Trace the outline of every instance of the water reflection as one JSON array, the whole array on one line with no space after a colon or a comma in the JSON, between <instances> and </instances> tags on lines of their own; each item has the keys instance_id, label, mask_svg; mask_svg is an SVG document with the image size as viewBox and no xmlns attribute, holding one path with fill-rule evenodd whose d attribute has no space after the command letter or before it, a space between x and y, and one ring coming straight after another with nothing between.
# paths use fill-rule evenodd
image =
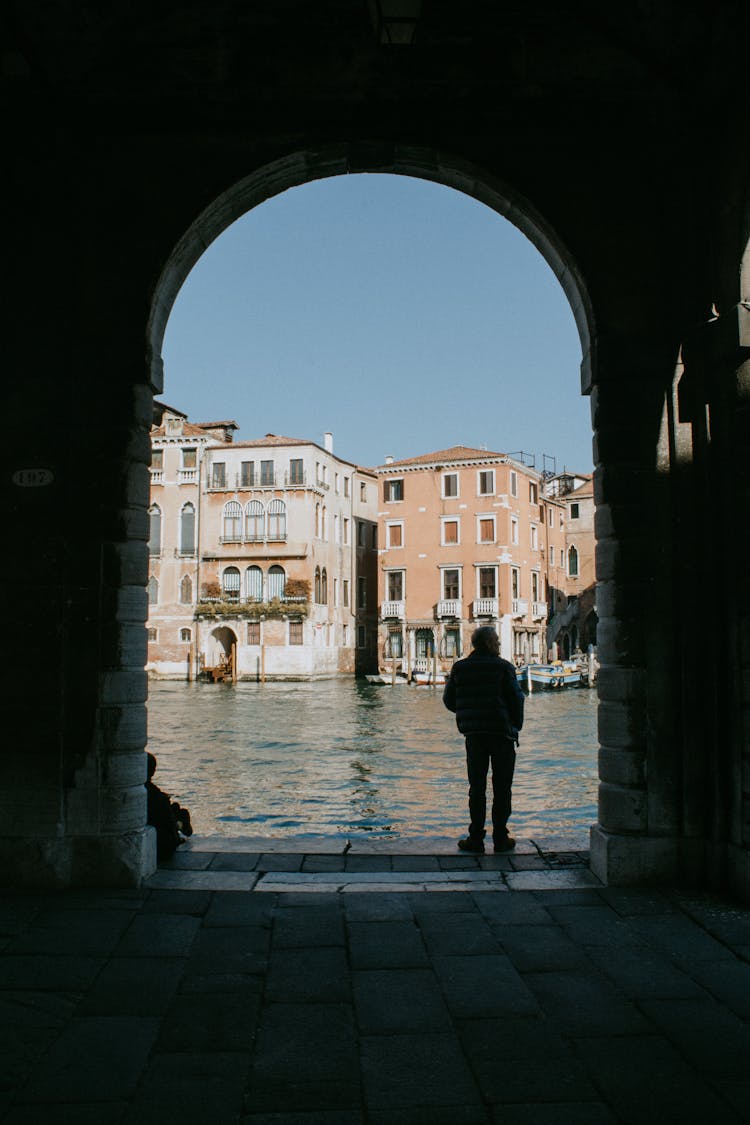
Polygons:
<instances>
[{"instance_id":1,"label":"water reflection","mask_svg":"<svg viewBox=\"0 0 750 1125\"><path fill-rule=\"evenodd\" d=\"M463 745L452 715L443 708L439 692L425 688L393 688L356 681L326 681L317 683L219 685L153 682L149 694L149 746L159 760L157 782L191 808L195 831L201 834L291 836L314 834L347 837L357 833L402 836L457 834L466 831L467 799ZM573 690L560 693L536 694L528 700L514 786L511 825L518 834L537 835L586 829L596 817L596 693Z\"/></svg>"}]
</instances>

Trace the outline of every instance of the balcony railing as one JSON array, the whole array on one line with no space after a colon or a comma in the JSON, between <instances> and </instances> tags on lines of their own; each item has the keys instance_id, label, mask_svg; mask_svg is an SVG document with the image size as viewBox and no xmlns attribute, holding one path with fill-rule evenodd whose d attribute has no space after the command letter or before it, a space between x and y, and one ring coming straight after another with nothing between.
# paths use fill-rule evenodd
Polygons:
<instances>
[{"instance_id":1,"label":"balcony railing","mask_svg":"<svg viewBox=\"0 0 750 1125\"><path fill-rule=\"evenodd\" d=\"M499 610L499 600L496 598L480 598L473 601L473 614L474 618L485 617L497 618Z\"/></svg>"},{"instance_id":2,"label":"balcony railing","mask_svg":"<svg viewBox=\"0 0 750 1125\"><path fill-rule=\"evenodd\" d=\"M438 618L457 618L461 616L461 601L457 599L443 599L437 603L436 614Z\"/></svg>"},{"instance_id":3,"label":"balcony railing","mask_svg":"<svg viewBox=\"0 0 750 1125\"><path fill-rule=\"evenodd\" d=\"M541 620L547 618L548 608L546 602L538 602L536 601L532 603L532 618L535 620Z\"/></svg>"},{"instance_id":4,"label":"balcony railing","mask_svg":"<svg viewBox=\"0 0 750 1125\"><path fill-rule=\"evenodd\" d=\"M163 469L155 469L153 468L150 470L151 482L152 485L159 484L163 484Z\"/></svg>"},{"instance_id":5,"label":"balcony railing","mask_svg":"<svg viewBox=\"0 0 750 1125\"><path fill-rule=\"evenodd\" d=\"M307 473L292 473L286 472L263 476L243 477L241 473L231 474L227 473L224 478L209 478L207 486L209 491L261 490L266 489L295 488L307 486ZM319 482L315 482L321 487L329 487Z\"/></svg>"},{"instance_id":6,"label":"balcony railing","mask_svg":"<svg viewBox=\"0 0 750 1125\"><path fill-rule=\"evenodd\" d=\"M528 609L528 601L518 598L512 599L511 612L512 617L519 618L526 616Z\"/></svg>"},{"instance_id":7,"label":"balcony railing","mask_svg":"<svg viewBox=\"0 0 750 1125\"><path fill-rule=\"evenodd\" d=\"M183 468L178 469L177 476L178 484L190 484L197 483L198 477L198 472L197 468Z\"/></svg>"},{"instance_id":8,"label":"balcony railing","mask_svg":"<svg viewBox=\"0 0 750 1125\"><path fill-rule=\"evenodd\" d=\"M402 620L405 614L405 603L402 601L388 601L381 604L381 619L394 618Z\"/></svg>"},{"instance_id":9,"label":"balcony railing","mask_svg":"<svg viewBox=\"0 0 750 1125\"><path fill-rule=\"evenodd\" d=\"M270 534L232 534L218 537L221 545L236 544L241 544L248 545L253 544L276 543L283 543L287 542L287 532L277 532Z\"/></svg>"}]
</instances>

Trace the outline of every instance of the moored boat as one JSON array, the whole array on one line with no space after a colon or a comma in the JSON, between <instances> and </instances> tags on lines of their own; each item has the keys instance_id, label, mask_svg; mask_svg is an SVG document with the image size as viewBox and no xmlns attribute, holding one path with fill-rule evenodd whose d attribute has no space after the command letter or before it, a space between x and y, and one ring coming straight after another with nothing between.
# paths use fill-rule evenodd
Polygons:
<instances>
[{"instance_id":1,"label":"moored boat","mask_svg":"<svg viewBox=\"0 0 750 1125\"><path fill-rule=\"evenodd\" d=\"M549 690L555 690L581 684L581 672L576 663L571 661L557 661L547 664L533 663L517 668L517 676L522 687L526 687L530 691L534 685Z\"/></svg>"}]
</instances>

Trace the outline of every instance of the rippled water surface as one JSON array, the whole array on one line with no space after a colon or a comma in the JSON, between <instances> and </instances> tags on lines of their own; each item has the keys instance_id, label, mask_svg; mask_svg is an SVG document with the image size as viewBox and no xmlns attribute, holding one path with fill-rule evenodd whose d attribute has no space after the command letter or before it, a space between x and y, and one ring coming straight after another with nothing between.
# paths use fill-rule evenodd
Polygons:
<instances>
[{"instance_id":1,"label":"rippled water surface","mask_svg":"<svg viewBox=\"0 0 750 1125\"><path fill-rule=\"evenodd\" d=\"M206 835L302 836L312 834L342 837L363 833L392 837L457 834L467 828L467 788L462 737L456 731L454 716L443 707L439 690L409 686L375 686L363 681L222 685L152 682L149 688L149 748L158 756L157 782L191 809L195 832ZM586 829L596 818L596 692L584 689L571 689L557 693L534 693L527 701L513 791L512 830L523 835L548 835Z\"/></svg>"}]
</instances>

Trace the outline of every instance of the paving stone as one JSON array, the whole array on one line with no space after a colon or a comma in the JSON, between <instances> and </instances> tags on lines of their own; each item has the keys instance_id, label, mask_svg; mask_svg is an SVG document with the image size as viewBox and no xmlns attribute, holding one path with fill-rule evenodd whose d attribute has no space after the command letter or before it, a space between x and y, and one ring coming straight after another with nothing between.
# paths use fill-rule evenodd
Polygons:
<instances>
[{"instance_id":1,"label":"paving stone","mask_svg":"<svg viewBox=\"0 0 750 1125\"><path fill-rule=\"evenodd\" d=\"M67 1105L61 1107L55 1119L67 1125L102 1125L103 1103ZM40 1125L40 1105L14 1106L3 1119L3 1125ZM115 1103L107 1102L105 1112L107 1125L121 1125L128 1110L127 1102Z\"/></svg>"},{"instance_id":2,"label":"paving stone","mask_svg":"<svg viewBox=\"0 0 750 1125\"><path fill-rule=\"evenodd\" d=\"M288 949L272 951L266 982L266 995L270 1000L292 1002L334 1002L352 1000L345 949L331 947L316 949Z\"/></svg>"},{"instance_id":3,"label":"paving stone","mask_svg":"<svg viewBox=\"0 0 750 1125\"><path fill-rule=\"evenodd\" d=\"M273 928L273 948L344 946L344 927L343 914L340 904L333 907L316 905L299 907L295 910L277 914Z\"/></svg>"},{"instance_id":4,"label":"paving stone","mask_svg":"<svg viewBox=\"0 0 750 1125\"><path fill-rule=\"evenodd\" d=\"M444 916L437 914L423 916L420 925L421 932L429 953L433 955L495 953L503 952L488 923L478 912L466 915L458 914Z\"/></svg>"},{"instance_id":5,"label":"paving stone","mask_svg":"<svg viewBox=\"0 0 750 1125\"><path fill-rule=\"evenodd\" d=\"M181 847L169 860L163 860L159 862L160 869L169 870L203 870L209 868L220 853L211 852L186 851Z\"/></svg>"},{"instance_id":6,"label":"paving stone","mask_svg":"<svg viewBox=\"0 0 750 1125\"><path fill-rule=\"evenodd\" d=\"M600 885L596 877L586 868L574 868L557 871L543 870L517 870L507 873L505 877L511 890L548 890L553 891L563 888L575 888Z\"/></svg>"},{"instance_id":7,"label":"paving stone","mask_svg":"<svg viewBox=\"0 0 750 1125\"><path fill-rule=\"evenodd\" d=\"M480 911L488 920L510 925L548 925L552 922L549 912L533 896L511 894L502 898L480 891L474 891L471 896Z\"/></svg>"},{"instance_id":8,"label":"paving stone","mask_svg":"<svg viewBox=\"0 0 750 1125\"><path fill-rule=\"evenodd\" d=\"M651 998L658 999L705 998L705 992L696 982L693 976L683 971L665 954L649 948L617 947L588 947L587 953L589 959L627 998L637 1000Z\"/></svg>"},{"instance_id":9,"label":"paving stone","mask_svg":"<svg viewBox=\"0 0 750 1125\"><path fill-rule=\"evenodd\" d=\"M350 922L347 927L349 952L352 966L356 969L401 968L423 968L429 963L422 936L411 917L402 920L386 921Z\"/></svg>"},{"instance_id":10,"label":"paving stone","mask_svg":"<svg viewBox=\"0 0 750 1125\"><path fill-rule=\"evenodd\" d=\"M630 925L629 921L621 917L607 905L600 904L592 905L560 905L552 903L547 909L554 920L562 926L573 941L583 947L594 946L617 946L619 950L629 946L644 950L645 944L643 936Z\"/></svg>"},{"instance_id":11,"label":"paving stone","mask_svg":"<svg viewBox=\"0 0 750 1125\"><path fill-rule=\"evenodd\" d=\"M652 948L661 950L676 958L680 957L691 960L719 960L723 958L729 959L734 955L722 944L682 914L674 914L631 917L629 924Z\"/></svg>"},{"instance_id":12,"label":"paving stone","mask_svg":"<svg viewBox=\"0 0 750 1125\"><path fill-rule=\"evenodd\" d=\"M213 871L228 871L251 872L255 870L260 866L261 856L257 853L248 853L226 854L219 853L212 858L209 869Z\"/></svg>"},{"instance_id":13,"label":"paving stone","mask_svg":"<svg viewBox=\"0 0 750 1125\"><path fill-rule=\"evenodd\" d=\"M39 955L12 956L3 954L0 958L0 978L4 989L13 990L75 992L83 992L92 982L101 970L105 962L105 958Z\"/></svg>"},{"instance_id":14,"label":"paving stone","mask_svg":"<svg viewBox=\"0 0 750 1125\"><path fill-rule=\"evenodd\" d=\"M157 1016L163 1014L177 991L185 968L185 963L182 959L141 957L135 958L116 957L107 962L79 1006L77 1015L107 1015L114 1012L124 1016Z\"/></svg>"},{"instance_id":15,"label":"paving stone","mask_svg":"<svg viewBox=\"0 0 750 1125\"><path fill-rule=\"evenodd\" d=\"M73 1016L79 997L77 993L47 993L5 992L0 995L0 1090L12 1090L20 1088L36 1069L38 1062L54 1042Z\"/></svg>"},{"instance_id":16,"label":"paving stone","mask_svg":"<svg viewBox=\"0 0 750 1125\"><path fill-rule=\"evenodd\" d=\"M349 853L346 857L346 865L345 870L348 872L371 872L380 873L392 870L390 857L384 856L362 855Z\"/></svg>"},{"instance_id":17,"label":"paving stone","mask_svg":"<svg viewBox=\"0 0 750 1125\"><path fill-rule=\"evenodd\" d=\"M452 856L441 856L435 861L441 870L479 870L479 856L473 856L460 854Z\"/></svg>"},{"instance_id":18,"label":"paving stone","mask_svg":"<svg viewBox=\"0 0 750 1125\"><path fill-rule=\"evenodd\" d=\"M482 1096L493 1105L513 1105L515 1114L515 1105L533 1101L557 1103L595 1101L599 1095L584 1067L571 1051L548 1058L535 1051L523 1057L514 1057L510 1066L499 1065L500 1056L478 1058L469 1051L469 1059Z\"/></svg>"},{"instance_id":19,"label":"paving stone","mask_svg":"<svg viewBox=\"0 0 750 1125\"><path fill-rule=\"evenodd\" d=\"M578 1039L575 1046L602 1094L616 1108L618 1116L623 1122L635 1125L662 1125L666 1121L709 1121L718 1125L727 1125L740 1120L723 1099L704 1081L696 1075L668 1042L659 1036L636 1036L624 1041L616 1038Z\"/></svg>"},{"instance_id":20,"label":"paving stone","mask_svg":"<svg viewBox=\"0 0 750 1125\"><path fill-rule=\"evenodd\" d=\"M209 927L201 929L194 940L186 969L190 974L203 975L234 973L257 973L265 971L268 963L268 956L271 940L271 930L264 925L240 925L242 926Z\"/></svg>"},{"instance_id":21,"label":"paving stone","mask_svg":"<svg viewBox=\"0 0 750 1125\"><path fill-rule=\"evenodd\" d=\"M124 1119L124 1125L164 1125L165 1120L178 1119L181 1125L236 1125L242 1108L248 1061L246 1053L200 1053L193 1050L184 1053L168 1054L158 1053L153 1056L131 1105Z\"/></svg>"},{"instance_id":22,"label":"paving stone","mask_svg":"<svg viewBox=\"0 0 750 1125\"><path fill-rule=\"evenodd\" d=\"M744 1021L750 1021L750 965L737 959L704 962L693 962L689 969L690 976L696 984L696 994L700 987L725 1005Z\"/></svg>"},{"instance_id":23,"label":"paving stone","mask_svg":"<svg viewBox=\"0 0 750 1125\"><path fill-rule=\"evenodd\" d=\"M160 870L146 881L146 885L153 889L191 891L252 891L260 879L260 872L228 871L177 871Z\"/></svg>"},{"instance_id":24,"label":"paving stone","mask_svg":"<svg viewBox=\"0 0 750 1125\"><path fill-rule=\"evenodd\" d=\"M678 891L672 893L673 902L683 910L694 920L720 941L733 948L739 945L747 945L750 931L750 906L728 901L708 892L686 892Z\"/></svg>"},{"instance_id":25,"label":"paving stone","mask_svg":"<svg viewBox=\"0 0 750 1125\"><path fill-rule=\"evenodd\" d=\"M480 1105L462 1106L452 1105L448 1107L431 1106L427 1107L399 1107L396 1118L392 1110L380 1110L370 1111L367 1118L369 1125L421 1125L489 1125L489 1110Z\"/></svg>"},{"instance_id":26,"label":"paving stone","mask_svg":"<svg viewBox=\"0 0 750 1125\"><path fill-rule=\"evenodd\" d=\"M750 1055L750 1027L721 1005L708 999L702 1000L649 1000L641 1002L641 1010L699 1073L729 1079L743 1079L747 1077L747 1066Z\"/></svg>"},{"instance_id":27,"label":"paving stone","mask_svg":"<svg viewBox=\"0 0 750 1125\"><path fill-rule=\"evenodd\" d=\"M184 957L188 955L200 927L200 920L192 916L178 914L160 915L155 913L138 916L134 919L115 950L118 956L179 956Z\"/></svg>"},{"instance_id":28,"label":"paving stone","mask_svg":"<svg viewBox=\"0 0 750 1125\"><path fill-rule=\"evenodd\" d=\"M266 872L270 871L289 872L301 871L304 856L299 854L282 854L270 852L264 852L261 856L257 866L258 870Z\"/></svg>"},{"instance_id":29,"label":"paving stone","mask_svg":"<svg viewBox=\"0 0 750 1125\"><path fill-rule=\"evenodd\" d=\"M646 914L663 914L671 912L676 909L668 896L659 891L654 889L603 887L600 892L601 898L622 916Z\"/></svg>"},{"instance_id":30,"label":"paving stone","mask_svg":"<svg viewBox=\"0 0 750 1125\"><path fill-rule=\"evenodd\" d=\"M22 1102L62 1103L79 1101L83 1091L86 1101L119 1101L133 1096L157 1035L158 1023L157 1019L113 1016L75 1018L63 1031L37 1066L36 1070L19 1095Z\"/></svg>"},{"instance_id":31,"label":"paving stone","mask_svg":"<svg viewBox=\"0 0 750 1125\"><path fill-rule=\"evenodd\" d=\"M50 954L58 956L105 956L113 950L135 916L135 911L100 911L82 910L42 911L35 918L33 928L22 931L10 939L6 947L6 954Z\"/></svg>"},{"instance_id":32,"label":"paving stone","mask_svg":"<svg viewBox=\"0 0 750 1125\"><path fill-rule=\"evenodd\" d=\"M468 1018L455 1021L466 1056L484 1066L498 1066L498 1060L503 1060L503 1071L505 1062L532 1057L538 1060L561 1057L570 1058L570 1045L539 1010L536 1015L516 1016L509 1020L502 1012L493 1018Z\"/></svg>"},{"instance_id":33,"label":"paving stone","mask_svg":"<svg viewBox=\"0 0 750 1125\"><path fill-rule=\"evenodd\" d=\"M508 1015L521 1015L538 1014L539 1007L534 996L528 989L507 956L498 954L489 955L433 957L433 965L444 992L449 1009L455 1018L466 1018L493 1017L502 1012Z\"/></svg>"},{"instance_id":34,"label":"paving stone","mask_svg":"<svg viewBox=\"0 0 750 1125\"><path fill-rule=\"evenodd\" d=\"M301 906L307 907L311 904L308 895L310 887L306 886L303 892L297 894L285 888L283 892L276 895L272 900L270 896L265 896L267 901L275 901L274 909L279 915L289 910L294 910ZM341 903L338 892L334 889L326 888L320 888L314 902L314 906L334 906L339 907Z\"/></svg>"},{"instance_id":35,"label":"paving stone","mask_svg":"<svg viewBox=\"0 0 750 1125\"><path fill-rule=\"evenodd\" d=\"M203 920L203 927L226 926L234 927L246 925L270 928L274 910L274 904L272 900L262 898L242 892L220 892L211 896L210 903Z\"/></svg>"},{"instance_id":36,"label":"paving stone","mask_svg":"<svg viewBox=\"0 0 750 1125\"><path fill-rule=\"evenodd\" d=\"M532 894L534 899L546 908L553 905L601 905L601 887L586 887L570 886L560 879L566 874L553 872L551 873L557 880L554 884L541 890L534 890Z\"/></svg>"},{"instance_id":37,"label":"paving stone","mask_svg":"<svg viewBox=\"0 0 750 1125\"><path fill-rule=\"evenodd\" d=\"M410 896L410 905L415 917L421 923L422 918L435 912L460 913L471 913L477 909L472 893L434 892L428 895L419 893Z\"/></svg>"},{"instance_id":38,"label":"paving stone","mask_svg":"<svg viewBox=\"0 0 750 1125\"><path fill-rule=\"evenodd\" d=\"M570 1102L568 1103L535 1103L512 1106L512 1125L616 1125L619 1120L603 1102ZM495 1109L492 1120L493 1125L508 1125L509 1111L507 1107L500 1107Z\"/></svg>"},{"instance_id":39,"label":"paving stone","mask_svg":"<svg viewBox=\"0 0 750 1125\"><path fill-rule=\"evenodd\" d=\"M505 854L497 854L489 853L484 855L480 855L477 860L479 868L483 870L508 871L513 870L512 862L509 856Z\"/></svg>"},{"instance_id":40,"label":"paving stone","mask_svg":"<svg viewBox=\"0 0 750 1125\"><path fill-rule=\"evenodd\" d=\"M524 974L524 981L542 1008L564 1034L574 1036L597 1035L632 1035L646 1033L649 1028L635 1006L620 995L610 982L598 973L578 970Z\"/></svg>"},{"instance_id":41,"label":"paving stone","mask_svg":"<svg viewBox=\"0 0 750 1125\"><path fill-rule=\"evenodd\" d=\"M181 890L179 894L175 894L173 890L150 889L146 900L138 913L143 914L155 913L166 914L171 913L189 915L196 917L204 917L209 910L212 900L212 892L205 890Z\"/></svg>"},{"instance_id":42,"label":"paving stone","mask_svg":"<svg viewBox=\"0 0 750 1125\"><path fill-rule=\"evenodd\" d=\"M429 856L407 856L395 855L391 858L392 870L397 872L432 871L436 871L444 868L446 860L444 858L440 858Z\"/></svg>"},{"instance_id":43,"label":"paving stone","mask_svg":"<svg viewBox=\"0 0 750 1125\"><path fill-rule=\"evenodd\" d=\"M476 1106L481 1107L480 1095L457 1040L452 1034L439 1035L420 1035L366 1036L361 1039L361 1063L366 1107L370 1113L379 1110L396 1111L395 1120L401 1121L401 1111L418 1107Z\"/></svg>"},{"instance_id":44,"label":"paving stone","mask_svg":"<svg viewBox=\"0 0 750 1125\"><path fill-rule=\"evenodd\" d=\"M492 923L492 930L501 948L510 958L517 970L522 972L584 968L590 965L585 953L559 927L540 925L516 925Z\"/></svg>"},{"instance_id":45,"label":"paving stone","mask_svg":"<svg viewBox=\"0 0 750 1125\"><path fill-rule=\"evenodd\" d=\"M327 1109L323 1110L303 1111L249 1113L242 1116L241 1125L365 1125L364 1113L360 1110L350 1109L340 1110Z\"/></svg>"},{"instance_id":46,"label":"paving stone","mask_svg":"<svg viewBox=\"0 0 750 1125\"><path fill-rule=\"evenodd\" d=\"M220 992L212 994L204 992L200 994L200 1002L196 1003L196 995L180 995L175 998L162 1021L156 1047L160 1052L178 1052L183 1049L204 1052L250 1051L260 1007L260 993L245 989L231 994Z\"/></svg>"},{"instance_id":47,"label":"paving stone","mask_svg":"<svg viewBox=\"0 0 750 1125\"><path fill-rule=\"evenodd\" d=\"M215 995L223 994L232 995L243 993L258 995L262 993L264 985L264 978L262 974L224 972L204 973L200 971L191 973L189 964L180 982L179 993L194 997L194 1003L200 1003L200 996L204 994Z\"/></svg>"},{"instance_id":48,"label":"paving stone","mask_svg":"<svg viewBox=\"0 0 750 1125\"><path fill-rule=\"evenodd\" d=\"M544 858L537 854L530 854L526 855L522 854L517 855L510 853L508 857L510 859L511 869L515 871L548 870L548 865Z\"/></svg>"},{"instance_id":49,"label":"paving stone","mask_svg":"<svg viewBox=\"0 0 750 1125\"><path fill-rule=\"evenodd\" d=\"M402 895L385 892L375 895L365 892L355 892L351 891L343 900L343 905L345 916L348 921L368 922L413 919L413 913L410 900Z\"/></svg>"},{"instance_id":50,"label":"paving stone","mask_svg":"<svg viewBox=\"0 0 750 1125\"><path fill-rule=\"evenodd\" d=\"M361 1034L367 1035L449 1031L452 1024L441 991L431 970L407 969L356 971L351 974L357 1022Z\"/></svg>"},{"instance_id":51,"label":"paving stone","mask_svg":"<svg viewBox=\"0 0 750 1125\"><path fill-rule=\"evenodd\" d=\"M361 1097L353 1012L350 1005L285 1003L268 1005L261 1013L244 1106L245 1113L257 1112L361 1108Z\"/></svg>"},{"instance_id":52,"label":"paving stone","mask_svg":"<svg viewBox=\"0 0 750 1125\"><path fill-rule=\"evenodd\" d=\"M306 872L335 871L344 871L346 864L346 857L342 855L333 856L325 855L318 856L305 856L302 866L302 870Z\"/></svg>"}]
</instances>

